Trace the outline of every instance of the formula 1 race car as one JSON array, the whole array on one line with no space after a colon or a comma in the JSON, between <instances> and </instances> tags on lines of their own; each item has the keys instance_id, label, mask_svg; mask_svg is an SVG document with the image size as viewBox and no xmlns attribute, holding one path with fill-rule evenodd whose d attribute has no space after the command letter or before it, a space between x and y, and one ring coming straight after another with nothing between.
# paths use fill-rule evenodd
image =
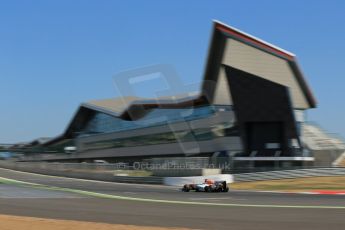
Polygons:
<instances>
[{"instance_id":1,"label":"formula 1 race car","mask_svg":"<svg viewBox=\"0 0 345 230\"><path fill-rule=\"evenodd\" d=\"M206 179L205 179L204 183L198 184L185 184L182 189L183 192L195 191L196 192L227 192L229 191L229 187L227 185L226 181L214 181Z\"/></svg>"}]
</instances>

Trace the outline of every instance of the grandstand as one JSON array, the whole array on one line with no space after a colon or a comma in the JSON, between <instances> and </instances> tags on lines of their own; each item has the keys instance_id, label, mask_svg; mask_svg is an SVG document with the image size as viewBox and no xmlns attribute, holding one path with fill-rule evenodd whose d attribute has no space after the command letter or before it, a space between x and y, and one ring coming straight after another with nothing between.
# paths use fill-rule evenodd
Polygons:
<instances>
[{"instance_id":1,"label":"grandstand","mask_svg":"<svg viewBox=\"0 0 345 230\"><path fill-rule=\"evenodd\" d=\"M332 165L337 166L341 165L345 166L344 158L345 160L345 143L342 138L337 136L333 134L328 133L321 128L320 126L315 123L304 123L302 127L302 139L304 146L311 154L315 159L314 166L327 166Z\"/></svg>"}]
</instances>

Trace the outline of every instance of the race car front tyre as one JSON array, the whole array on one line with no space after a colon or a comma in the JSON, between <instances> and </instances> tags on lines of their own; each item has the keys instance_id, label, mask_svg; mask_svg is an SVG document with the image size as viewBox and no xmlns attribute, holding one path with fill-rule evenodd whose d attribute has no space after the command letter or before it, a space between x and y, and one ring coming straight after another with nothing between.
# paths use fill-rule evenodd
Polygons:
<instances>
[{"instance_id":1,"label":"race car front tyre","mask_svg":"<svg viewBox=\"0 0 345 230\"><path fill-rule=\"evenodd\" d=\"M227 187L222 191L224 192L228 192L229 191L229 187Z\"/></svg>"},{"instance_id":2,"label":"race car front tyre","mask_svg":"<svg viewBox=\"0 0 345 230\"><path fill-rule=\"evenodd\" d=\"M182 189L183 192L189 192L190 190L191 189L187 186L184 186Z\"/></svg>"}]
</instances>

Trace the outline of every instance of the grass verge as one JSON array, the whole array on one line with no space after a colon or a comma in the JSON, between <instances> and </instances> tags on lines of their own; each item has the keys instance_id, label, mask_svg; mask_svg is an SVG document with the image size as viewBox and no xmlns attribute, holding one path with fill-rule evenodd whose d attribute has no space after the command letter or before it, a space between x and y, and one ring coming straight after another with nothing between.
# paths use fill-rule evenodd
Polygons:
<instances>
[{"instance_id":1,"label":"grass verge","mask_svg":"<svg viewBox=\"0 0 345 230\"><path fill-rule=\"evenodd\" d=\"M1 229L8 230L15 230L19 229L32 230L73 230L97 229L100 230L170 230L174 229L177 230L188 229L186 228L176 228L160 227L142 226L128 225L114 224L100 223L79 221L65 220L60 220L40 218L30 217L13 216L7 215L0 215Z\"/></svg>"}]
</instances>

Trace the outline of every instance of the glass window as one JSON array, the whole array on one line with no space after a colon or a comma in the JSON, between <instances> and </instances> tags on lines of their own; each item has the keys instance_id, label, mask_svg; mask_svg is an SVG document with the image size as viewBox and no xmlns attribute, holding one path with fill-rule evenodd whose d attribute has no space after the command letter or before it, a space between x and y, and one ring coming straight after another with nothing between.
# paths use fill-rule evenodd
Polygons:
<instances>
[{"instance_id":1,"label":"glass window","mask_svg":"<svg viewBox=\"0 0 345 230\"><path fill-rule=\"evenodd\" d=\"M181 142L204 141L211 140L217 138L226 136L227 130L231 129L235 131L237 130L236 126L229 128L229 123L224 123L213 127L207 128L174 132L170 132L148 135L140 136L136 136L127 138L115 139L99 141L92 141L84 144L85 150L98 149L114 148L127 147L142 146L173 143ZM234 134L231 132L230 136Z\"/></svg>"},{"instance_id":2,"label":"glass window","mask_svg":"<svg viewBox=\"0 0 345 230\"><path fill-rule=\"evenodd\" d=\"M204 118L212 115L221 108L226 111L231 110L230 106L204 106L200 107L183 109L154 109L141 119L133 121L123 120L119 118L115 117L102 113L96 113L87 123L81 131L77 132L79 136L82 135L91 135L97 133L106 133L134 129L160 125L173 122L194 120Z\"/></svg>"}]
</instances>

